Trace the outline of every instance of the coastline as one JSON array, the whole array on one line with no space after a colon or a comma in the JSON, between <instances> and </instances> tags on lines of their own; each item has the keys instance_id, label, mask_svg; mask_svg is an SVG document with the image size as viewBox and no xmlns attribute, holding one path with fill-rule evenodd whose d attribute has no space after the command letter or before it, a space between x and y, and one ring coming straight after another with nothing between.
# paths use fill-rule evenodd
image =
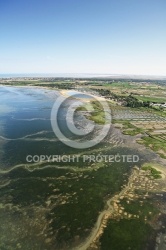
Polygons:
<instances>
[{"instance_id":1,"label":"coastline","mask_svg":"<svg viewBox=\"0 0 166 250\"><path fill-rule=\"evenodd\" d=\"M105 224L106 223L105 218L106 215L109 209L110 210L112 211L112 214L115 210L110 203L113 201L116 203L117 199L121 196L124 195L126 188L124 188L119 194L116 198L115 196L110 199L108 199L107 203L108 209L104 210L99 216L97 220L97 226L94 228L96 228L94 232L92 232L92 236L89 236L92 243L94 241L100 232L101 228L103 225L103 220ZM46 89L52 91L57 91L62 95L64 95L64 97L70 97L67 92L69 91L67 90L62 90L62 91L57 89L53 89L49 87L35 86L10 86L12 87L16 87L33 88L31 87L38 89ZM154 164L154 168L162 172L162 180L166 178L166 169L163 169L165 168L161 166L156 164L156 166L153 162L152 164ZM82 250L87 249L84 244L88 244L86 242L81 245L84 245L80 248L78 248L79 250L82 249ZM129 191L131 187L129 184L131 184L131 182L129 182L127 189L127 191ZM109 217L109 215L107 219L111 218ZM85 101L85 99L81 100L84 101ZM113 199L114 197L115 199L115 200ZM89 101L88 99L87 101ZM132 177L132 174L131 175ZM88 241L89 243L89 240Z\"/></svg>"}]
</instances>

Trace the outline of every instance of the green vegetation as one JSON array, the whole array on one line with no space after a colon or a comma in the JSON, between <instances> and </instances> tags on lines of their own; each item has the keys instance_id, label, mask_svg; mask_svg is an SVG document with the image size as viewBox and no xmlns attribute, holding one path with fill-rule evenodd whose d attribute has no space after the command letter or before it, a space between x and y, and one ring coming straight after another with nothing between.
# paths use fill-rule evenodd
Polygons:
<instances>
[{"instance_id":1,"label":"green vegetation","mask_svg":"<svg viewBox=\"0 0 166 250\"><path fill-rule=\"evenodd\" d=\"M148 102L149 102L163 103L164 102L165 104L165 98L161 97L160 99L160 97L156 97L142 96L135 95L134 97L141 101Z\"/></svg>"},{"instance_id":2,"label":"green vegetation","mask_svg":"<svg viewBox=\"0 0 166 250\"><path fill-rule=\"evenodd\" d=\"M10 225L9 232L0 236L0 242L3 236L7 240L11 230L18 232L20 228L26 229L24 238L30 241L32 236L34 242L45 242L39 249L66 249L70 246L72 249L74 243L82 242L90 233L100 213L104 208L106 199L120 192L127 181L132 167L134 167L135 163L90 163L86 162L72 163L59 163L55 164L50 162L37 165L30 164L23 166L18 166L10 171L0 172L0 178L1 182L0 193L1 204L0 208L2 225ZM127 121L121 120L115 122L123 125L122 129L124 134L133 136L147 132L149 136L144 137L139 141L166 158L166 145L165 140L160 135L150 136L151 129L138 128L131 123L135 116L135 112L139 120L139 115L144 122L143 112L149 122L152 117L147 114L154 114L154 122L159 116L162 123L166 114L163 110L151 107L149 102L160 102L165 100L165 85L158 86L157 82L149 81L114 80L102 79L74 79L44 78L46 79L8 80L2 80L1 84L24 86L34 86L49 87L52 89L74 89L82 91L96 91L100 95L112 100L117 105L114 105L114 114L119 111L119 117L123 120L123 111L125 112ZM140 250L144 249L148 241L152 240L154 231L151 226L153 222L153 219L157 217L158 211L152 204L152 196L148 201L144 199L145 193L141 190L136 190L142 192L138 200L120 200L125 212L137 216L133 219L125 219L115 220L111 219L100 240L101 244L101 250ZM77 109L77 111L85 111L85 116L96 123L101 125L107 122L102 106L98 101L91 102L94 110L87 111L88 103L84 106ZM123 143L123 149L115 147L115 151L111 150L112 145L103 142L98 146L83 152L78 150L77 153L101 154L134 153L129 147L125 148ZM17 162L17 156L20 160L21 165L25 160L21 150L23 149L21 140L15 144L15 140L11 140L11 142L7 142L5 147L18 148L17 153L13 158ZM142 167L143 171L149 171L154 179L158 179L162 177L161 172L155 169L155 166L149 164ZM41 141L36 142L26 141L26 151L34 146L35 155L42 145ZM64 148L60 146L55 150L58 155L67 152L73 154L73 150ZM59 143L49 141L48 146L44 146L44 152L49 154L54 143ZM3 249L16 249L18 242L14 246L12 241L11 246L1 245ZM11 237L13 241L22 239L22 235L20 231L15 237ZM5 158L10 164L10 155L8 154ZM12 225L17 225L18 230L13 230ZM138 165L147 160L143 157ZM51 139L53 134L49 134L46 139ZM139 152L142 157L144 152ZM35 139L34 134L30 138ZM22 227L19 225L21 220ZM49 241L49 245L45 244Z\"/></svg>"},{"instance_id":3,"label":"green vegetation","mask_svg":"<svg viewBox=\"0 0 166 250\"><path fill-rule=\"evenodd\" d=\"M149 107L151 108L144 107L140 107L136 109L136 110L144 112L149 112L151 114L155 114L162 117L166 117L166 112L165 112L162 110L155 107Z\"/></svg>"},{"instance_id":4,"label":"green vegetation","mask_svg":"<svg viewBox=\"0 0 166 250\"><path fill-rule=\"evenodd\" d=\"M135 250L141 250L145 249L145 247L153 232L154 232L152 228L142 220L130 219L132 220L123 219L119 221L115 221L111 220L110 221L102 236L100 241L101 243L101 250L126 250L130 249Z\"/></svg>"},{"instance_id":5,"label":"green vegetation","mask_svg":"<svg viewBox=\"0 0 166 250\"><path fill-rule=\"evenodd\" d=\"M103 108L99 102L95 101L91 101L90 103L92 106L94 110L87 114L87 115L85 114L87 118L87 119L91 120L100 125L102 125L106 123L107 121L106 122L105 111L104 113ZM86 103L84 106L77 108L77 111L84 111L91 110L90 107L89 103Z\"/></svg>"},{"instance_id":6,"label":"green vegetation","mask_svg":"<svg viewBox=\"0 0 166 250\"><path fill-rule=\"evenodd\" d=\"M142 170L149 171L153 177L154 179L158 179L162 178L161 173L161 172L157 170L153 167L149 166L144 166L143 165Z\"/></svg>"},{"instance_id":7,"label":"green vegetation","mask_svg":"<svg viewBox=\"0 0 166 250\"><path fill-rule=\"evenodd\" d=\"M148 101L142 101L141 99L141 101L134 97L135 96L130 95L126 97L124 101L125 101L125 106L133 108L144 107L150 107L150 102Z\"/></svg>"},{"instance_id":8,"label":"green vegetation","mask_svg":"<svg viewBox=\"0 0 166 250\"><path fill-rule=\"evenodd\" d=\"M132 122L127 120L123 121L121 120L119 121L117 120L112 123L122 124L123 125L122 130L123 134L128 135L134 136L138 134L142 134L143 136L145 133L149 136L144 136L139 140L137 140L138 143L143 144L147 147L150 148L159 154L162 158L166 158L166 144L165 135L161 134L153 136L150 133L152 129L151 130L139 128L130 123Z\"/></svg>"},{"instance_id":9,"label":"green vegetation","mask_svg":"<svg viewBox=\"0 0 166 250\"><path fill-rule=\"evenodd\" d=\"M112 88L128 89L132 89L132 88L136 89L140 87L136 85L130 81L126 81L120 80L122 81L116 80L118 81L115 81L103 84L103 86L106 86Z\"/></svg>"},{"instance_id":10,"label":"green vegetation","mask_svg":"<svg viewBox=\"0 0 166 250\"><path fill-rule=\"evenodd\" d=\"M144 220L146 218L147 220L151 220L153 217L157 215L159 211L158 210L152 203L150 200L144 200L140 198L141 199L134 200L129 203L127 203L127 199L123 199L121 202L121 204L125 209L126 212L134 215L138 215L140 220ZM144 196L144 192L141 191L141 195Z\"/></svg>"},{"instance_id":11,"label":"green vegetation","mask_svg":"<svg viewBox=\"0 0 166 250\"><path fill-rule=\"evenodd\" d=\"M159 154L161 157L166 158L166 155L163 153L166 152L166 142L161 140L156 137L148 136L144 137L142 137L142 140L137 142L139 143L143 143L145 146L150 148Z\"/></svg>"},{"instance_id":12,"label":"green vegetation","mask_svg":"<svg viewBox=\"0 0 166 250\"><path fill-rule=\"evenodd\" d=\"M105 113L102 111L96 111L92 112L90 117L87 118L90 120L91 120L100 125L105 124Z\"/></svg>"},{"instance_id":13,"label":"green vegetation","mask_svg":"<svg viewBox=\"0 0 166 250\"><path fill-rule=\"evenodd\" d=\"M118 123L123 125L123 134L128 135L134 136L141 133L144 133L144 130L136 127L130 123L131 122L126 120L124 121L117 121L115 122L114 120L114 123Z\"/></svg>"},{"instance_id":14,"label":"green vegetation","mask_svg":"<svg viewBox=\"0 0 166 250\"><path fill-rule=\"evenodd\" d=\"M145 220L151 220L154 216L158 214L158 210L148 201L144 201L144 203L141 203L140 200L135 200L131 202L128 204L126 199L121 202L121 204L125 209L126 212L135 215L139 215L139 218L131 219L125 219L115 220L111 219L108 224L107 228L104 230L104 234L102 236L100 240L101 246L101 250L126 250L130 249L135 250L141 250L146 248L147 242L152 240L153 235L155 231L154 230Z\"/></svg>"},{"instance_id":15,"label":"green vegetation","mask_svg":"<svg viewBox=\"0 0 166 250\"><path fill-rule=\"evenodd\" d=\"M33 78L35 79L14 80L8 81L4 84L6 85L23 86L32 86L47 87L61 89L68 89L66 90L74 89L77 83L76 81L72 81L70 78L70 80L66 79L63 80L58 78L40 78Z\"/></svg>"},{"instance_id":16,"label":"green vegetation","mask_svg":"<svg viewBox=\"0 0 166 250\"><path fill-rule=\"evenodd\" d=\"M46 210L44 215L47 221L50 222L46 228L47 234L53 241L57 248L63 247L66 242L71 245L78 235L80 240L89 234L96 221L100 211L104 209L104 199L109 195L120 191L122 185L126 183L128 177L123 174L129 174L131 164L130 166L125 162L122 167L121 163L115 163L112 167L108 163L101 168L90 171L85 169L82 171L73 171L71 166L67 169L57 169L53 166L40 169L34 169L33 171L29 171L23 167L19 167L0 175L3 180L10 180L10 183L0 189L0 198L2 203L7 204L9 203L11 208L17 206L19 214L22 211L27 211L31 207L33 217L34 215L34 223L38 218L35 214L35 209L39 207ZM102 164L100 163L95 163L96 167Z\"/></svg>"},{"instance_id":17,"label":"green vegetation","mask_svg":"<svg viewBox=\"0 0 166 250\"><path fill-rule=\"evenodd\" d=\"M103 108L100 102L96 101L92 101L91 103L93 107L94 111L92 113L91 111L91 116L87 118L93 121L98 124L102 125L111 121L107 120L107 118L104 110L103 109Z\"/></svg>"}]
</instances>

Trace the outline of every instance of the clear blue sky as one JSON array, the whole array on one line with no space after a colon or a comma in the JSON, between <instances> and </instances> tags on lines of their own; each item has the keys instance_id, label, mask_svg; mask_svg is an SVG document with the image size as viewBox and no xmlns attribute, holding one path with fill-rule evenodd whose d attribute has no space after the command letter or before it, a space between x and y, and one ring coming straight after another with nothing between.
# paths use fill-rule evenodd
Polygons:
<instances>
[{"instance_id":1,"label":"clear blue sky","mask_svg":"<svg viewBox=\"0 0 166 250\"><path fill-rule=\"evenodd\" d=\"M5 73L80 73L133 74L156 75L166 75L166 0L0 0L0 74Z\"/></svg>"}]
</instances>

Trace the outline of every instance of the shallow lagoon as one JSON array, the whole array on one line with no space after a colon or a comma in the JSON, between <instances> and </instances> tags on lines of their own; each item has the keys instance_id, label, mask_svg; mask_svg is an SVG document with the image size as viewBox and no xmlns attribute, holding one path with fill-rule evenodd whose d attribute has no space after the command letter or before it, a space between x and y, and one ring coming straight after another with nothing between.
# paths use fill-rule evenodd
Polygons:
<instances>
[{"instance_id":1,"label":"shallow lagoon","mask_svg":"<svg viewBox=\"0 0 166 250\"><path fill-rule=\"evenodd\" d=\"M31 154L34 155L70 154L74 153L91 154L116 154L117 152L123 154L139 154L141 160L139 164L146 161L144 153L136 149L130 149L125 146L125 140L117 138L112 134L112 143L108 139L92 149L84 150L74 150L66 146L57 139L51 128L50 116L52 107L55 101L59 97L59 92L45 89L30 88L6 87L0 86L0 154L1 158L0 193L0 248L5 250L14 249L33 249L37 250L46 249L50 250L61 249L69 249L73 246L78 244L88 236L96 221L100 211L104 209L104 200L108 195L112 195L120 190L122 185L126 184L130 172L135 163L128 164L114 163L116 164L92 163L58 163L50 164L46 163L33 165L26 162L26 156ZM59 120L62 130L66 130L66 125L64 121L65 115L65 107L62 107ZM119 140L120 144L115 140Z\"/></svg>"},{"instance_id":2,"label":"shallow lagoon","mask_svg":"<svg viewBox=\"0 0 166 250\"><path fill-rule=\"evenodd\" d=\"M1 131L0 136L0 140L1 146L3 143L3 155L1 151L1 167L5 168L13 166L22 163L26 163L26 156L36 154L40 155L47 154L59 154L71 152L72 150L57 140L57 139L52 129L50 119L51 114L51 110L56 99L60 96L59 92L55 91L45 90L47 89L28 88L24 87L20 88L16 87L6 87L0 86L0 127ZM66 131L65 116L65 107L63 107L59 116L59 123L62 129L62 130ZM70 137L71 135L68 133Z\"/></svg>"}]
</instances>

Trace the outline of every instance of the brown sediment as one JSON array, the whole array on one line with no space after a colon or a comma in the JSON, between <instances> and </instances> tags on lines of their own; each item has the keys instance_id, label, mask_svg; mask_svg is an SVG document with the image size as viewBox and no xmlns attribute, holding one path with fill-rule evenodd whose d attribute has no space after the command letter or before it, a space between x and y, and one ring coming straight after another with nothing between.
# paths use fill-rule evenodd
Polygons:
<instances>
[{"instance_id":1,"label":"brown sediment","mask_svg":"<svg viewBox=\"0 0 166 250\"><path fill-rule=\"evenodd\" d=\"M83 250L90 249L97 249L97 246L99 242L99 240L104 231L104 230L107 225L108 221L110 218L115 219L121 219L125 218L130 219L132 218L139 219L139 215L137 214L132 214L125 212L125 210L120 203L121 200L125 198L129 203L134 200L140 198L144 200L148 198L149 196L149 192L157 192L159 188L159 185L156 180L150 178L151 174L147 171L142 170L136 167L132 170L131 176L129 178L128 183L120 193L114 196L107 201L107 209L106 209L102 212L101 212L93 229L90 235L85 241L85 242L80 245L76 248L75 249ZM135 193L135 190L139 190L137 189L145 191L145 195L139 195ZM162 177L165 178L166 174L166 172L162 168L163 173ZM162 167L156 166L155 168L161 171Z\"/></svg>"}]
</instances>

